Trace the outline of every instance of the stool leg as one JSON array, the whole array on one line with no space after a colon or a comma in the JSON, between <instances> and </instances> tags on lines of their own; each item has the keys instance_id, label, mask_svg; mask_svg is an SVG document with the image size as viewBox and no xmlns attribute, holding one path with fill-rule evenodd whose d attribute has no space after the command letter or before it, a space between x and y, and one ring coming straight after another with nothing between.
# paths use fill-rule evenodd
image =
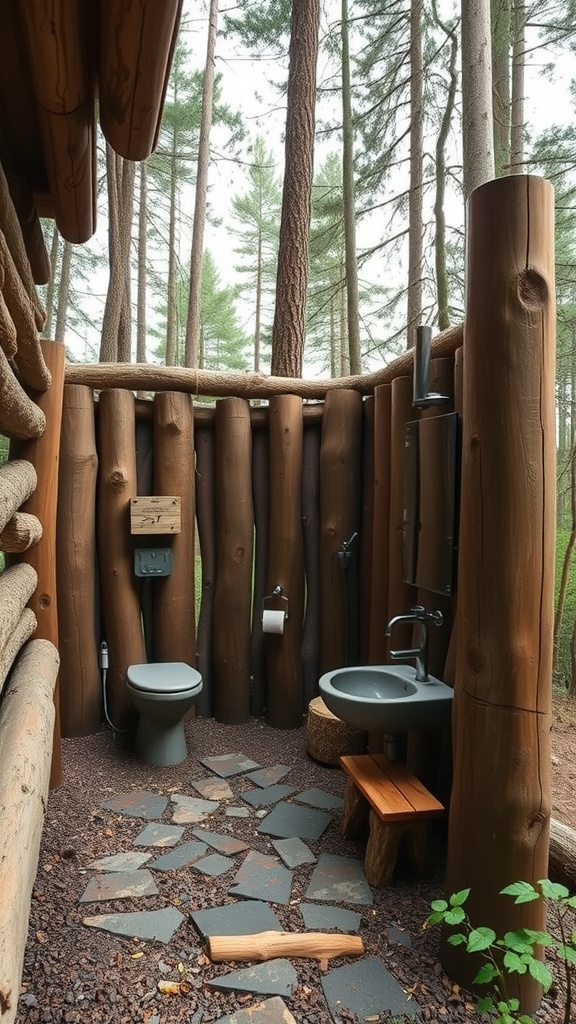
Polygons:
<instances>
[{"instance_id":1,"label":"stool leg","mask_svg":"<svg viewBox=\"0 0 576 1024\"><path fill-rule=\"evenodd\" d=\"M367 881L376 888L385 885L392 879L402 835L405 830L405 825L400 822L385 824L379 817L374 810L371 809L369 819L370 831L366 849L364 870Z\"/></svg>"},{"instance_id":2,"label":"stool leg","mask_svg":"<svg viewBox=\"0 0 576 1024\"><path fill-rule=\"evenodd\" d=\"M368 816L369 806L368 802L351 779L347 779L342 811L341 828L342 833L346 838L355 839L366 835L368 831Z\"/></svg>"}]
</instances>

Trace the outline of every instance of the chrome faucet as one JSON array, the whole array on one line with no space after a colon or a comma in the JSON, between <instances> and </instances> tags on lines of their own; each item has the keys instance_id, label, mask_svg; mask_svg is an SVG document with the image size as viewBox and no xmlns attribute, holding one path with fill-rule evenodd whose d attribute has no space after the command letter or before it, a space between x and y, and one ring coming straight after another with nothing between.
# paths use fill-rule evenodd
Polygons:
<instances>
[{"instance_id":1,"label":"chrome faucet","mask_svg":"<svg viewBox=\"0 0 576 1024\"><path fill-rule=\"evenodd\" d=\"M419 645L414 648L395 650L389 652L391 658L395 660L415 658L416 680L425 682L429 680L428 671L428 627L430 623L441 627L443 620L442 611L429 611L419 605L411 609L410 613L392 617L386 627L385 635L389 637L395 624L402 623L414 623L420 625Z\"/></svg>"}]
</instances>

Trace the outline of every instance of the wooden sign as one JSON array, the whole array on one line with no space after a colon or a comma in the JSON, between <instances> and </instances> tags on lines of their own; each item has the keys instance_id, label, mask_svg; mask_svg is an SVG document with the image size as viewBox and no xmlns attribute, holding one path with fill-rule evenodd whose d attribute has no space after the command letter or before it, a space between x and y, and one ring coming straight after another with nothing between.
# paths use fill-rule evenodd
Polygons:
<instances>
[{"instance_id":1,"label":"wooden sign","mask_svg":"<svg viewBox=\"0 0 576 1024\"><path fill-rule=\"evenodd\" d=\"M131 534L179 534L181 530L181 496L138 496L130 499L130 514Z\"/></svg>"}]
</instances>

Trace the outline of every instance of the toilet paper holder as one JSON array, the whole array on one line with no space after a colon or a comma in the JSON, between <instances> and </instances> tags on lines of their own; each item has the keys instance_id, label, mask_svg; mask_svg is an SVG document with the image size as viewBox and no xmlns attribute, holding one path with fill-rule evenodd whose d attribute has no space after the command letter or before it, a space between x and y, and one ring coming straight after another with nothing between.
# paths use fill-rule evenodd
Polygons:
<instances>
[{"instance_id":1,"label":"toilet paper holder","mask_svg":"<svg viewBox=\"0 0 576 1024\"><path fill-rule=\"evenodd\" d=\"M271 594L265 597L262 602L262 613L266 610L284 610L284 621L288 620L288 610L289 604L288 599L283 593L283 589L281 585L276 585L273 589ZM283 603L283 607L279 608L277 603ZM269 605L271 601L273 605Z\"/></svg>"}]
</instances>

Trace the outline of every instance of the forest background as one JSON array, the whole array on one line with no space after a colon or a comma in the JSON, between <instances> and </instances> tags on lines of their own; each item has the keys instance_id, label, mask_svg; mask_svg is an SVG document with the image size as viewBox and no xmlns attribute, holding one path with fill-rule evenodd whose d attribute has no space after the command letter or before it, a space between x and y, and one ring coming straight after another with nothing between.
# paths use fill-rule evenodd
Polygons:
<instances>
[{"instance_id":1,"label":"forest background","mask_svg":"<svg viewBox=\"0 0 576 1024\"><path fill-rule=\"evenodd\" d=\"M576 676L576 586L570 564L576 540L575 410L576 406L576 83L571 75L576 47L576 0L482 0L477 4L447 0L294 0L241 0L232 8L186 0L157 145L150 159L137 165L121 159L99 138L98 233L80 248L60 237L52 221L43 223L53 273L44 295L48 317L44 333L66 343L69 360L158 362L211 369L274 372L274 332L283 295L279 256L283 198L289 174L288 148L293 162L309 157L315 172L299 212L306 227L302 313L302 350L298 371L310 376L338 376L375 369L412 343L419 323L441 330L463 319L464 297L465 198L487 176L524 172L542 174L553 182L556 198L558 481L558 570L555 673L558 685L574 693ZM485 48L493 163L475 157L470 119L480 121L487 95L467 90L477 108L463 102L462 81L471 70L471 32L480 55ZM289 72L306 46L315 17L315 38L298 71L314 111L300 133L291 121Z\"/></svg>"}]
</instances>

